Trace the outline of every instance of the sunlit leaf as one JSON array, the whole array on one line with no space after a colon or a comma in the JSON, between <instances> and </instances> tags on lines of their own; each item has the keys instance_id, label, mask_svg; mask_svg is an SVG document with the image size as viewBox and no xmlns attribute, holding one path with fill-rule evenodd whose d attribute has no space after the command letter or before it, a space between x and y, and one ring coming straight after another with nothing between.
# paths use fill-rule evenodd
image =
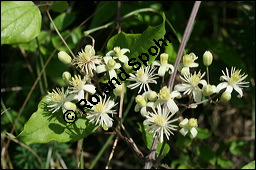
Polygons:
<instances>
[{"instance_id":1,"label":"sunlit leaf","mask_svg":"<svg viewBox=\"0 0 256 170\"><path fill-rule=\"evenodd\" d=\"M46 95L41 101L38 106L38 110L34 113L32 115L26 124L25 123L24 129L17 137L18 140L28 145L35 143L47 143L52 140L60 142L71 142L76 141L85 137L91 134L97 127L93 124L89 123L87 119L83 117L79 117L74 123L69 124L64 121L63 114L59 112L53 114L47 110L46 105Z\"/></svg>"},{"instance_id":2,"label":"sunlit leaf","mask_svg":"<svg viewBox=\"0 0 256 170\"><path fill-rule=\"evenodd\" d=\"M249 163L241 168L242 169L255 169L255 161L253 161Z\"/></svg>"},{"instance_id":3,"label":"sunlit leaf","mask_svg":"<svg viewBox=\"0 0 256 170\"><path fill-rule=\"evenodd\" d=\"M29 1L1 1L1 44L5 44L24 43L31 41L34 38L40 33L42 18L40 11L36 5L33 2Z\"/></svg>"}]
</instances>

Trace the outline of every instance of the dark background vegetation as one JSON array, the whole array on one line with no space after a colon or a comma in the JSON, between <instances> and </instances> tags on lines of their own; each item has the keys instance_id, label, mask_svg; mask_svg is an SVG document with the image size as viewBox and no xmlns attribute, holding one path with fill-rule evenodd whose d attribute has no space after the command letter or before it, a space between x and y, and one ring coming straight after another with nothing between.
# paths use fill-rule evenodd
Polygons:
<instances>
[{"instance_id":1,"label":"dark background vegetation","mask_svg":"<svg viewBox=\"0 0 256 170\"><path fill-rule=\"evenodd\" d=\"M192 141L183 137L177 132L168 142L171 148L163 163L173 168L240 168L255 159L255 46L255 1L224 1L220 2L206 1L201 3L194 27L186 47L186 52L193 52L200 58L196 61L202 65L202 55L207 49L213 53L214 59L213 63L210 67L210 79L213 84L217 85L222 74L221 70L234 66L240 69L248 75L249 88L244 88L244 95L242 99L236 97L237 93L233 92L231 101L226 103L206 103L195 109L189 109L184 112L184 116L197 118L199 126L206 135L205 139L196 138ZM56 46L56 42L60 42L56 33L52 28L43 7L39 7L43 15L42 30L46 33L32 43L20 45L1 45L1 148L5 147L7 139L5 132L10 132L19 111L42 66L40 62L45 62ZM85 20L92 16L68 42L75 54L87 44L91 44L91 40L83 36L83 31L98 27L117 19L118 8L117 1L70 1L66 11L71 17L63 23L67 25L59 32L66 34L72 30ZM193 6L194 2L143 1L121 1L120 17L132 11L143 8L152 8L160 12L164 12L168 21L172 24L180 40L183 34ZM46 77L40 81L30 98L16 126L14 135L19 134L32 113L36 111L38 103L46 93L57 86L62 86L61 75L64 70L72 70L57 60L57 52L46 69ZM58 143L53 141L47 144L35 144L29 145L40 157L45 167L62 168L58 155L62 157L68 168L77 168L79 147L78 142L68 143ZM1 168L40 168L40 165L33 154L24 147L11 141L6 157L1 157ZM142 13L138 16L131 17L121 22L122 31L129 33L142 33L149 25L154 26L162 22L161 15L149 11ZM96 132L84 139L83 148L85 169L91 166L97 155L111 133L111 129L107 132L98 129ZM129 147L120 139L110 166L115 169L120 168L138 168L142 167ZM148 151L141 137L137 123L142 120L133 110L134 104L124 123L125 127L141 150L147 155ZM91 34L96 41L95 49L98 54L106 53L106 41L117 33L117 25L112 25L107 28L95 32ZM100 157L94 168L105 168L112 146L112 142ZM173 57L178 52L179 42L175 39L172 44L175 49L166 49ZM130 103L132 95L125 96L124 108ZM62 13L50 11L53 19ZM166 30L171 31L170 26L166 22ZM127 89L128 94L136 93ZM52 152L51 159L47 155ZM199 67L203 72L205 67ZM21 87L21 89L12 89L15 87ZM170 60L173 64L175 57Z\"/></svg>"}]
</instances>

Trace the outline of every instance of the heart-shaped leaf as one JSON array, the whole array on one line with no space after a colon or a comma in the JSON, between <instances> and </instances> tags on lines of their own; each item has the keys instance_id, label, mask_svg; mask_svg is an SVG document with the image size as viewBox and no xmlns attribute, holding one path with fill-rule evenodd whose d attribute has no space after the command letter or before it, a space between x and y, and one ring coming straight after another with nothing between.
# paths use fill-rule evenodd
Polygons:
<instances>
[{"instance_id":1,"label":"heart-shaped leaf","mask_svg":"<svg viewBox=\"0 0 256 170\"><path fill-rule=\"evenodd\" d=\"M25 43L30 41L34 38L40 33L42 18L40 11L36 5L31 1L1 1L1 44L6 44Z\"/></svg>"},{"instance_id":2,"label":"heart-shaped leaf","mask_svg":"<svg viewBox=\"0 0 256 170\"><path fill-rule=\"evenodd\" d=\"M53 113L49 112L46 107L46 96L40 102L38 106L38 110L34 113L32 115L26 124L25 123L24 129L17 137L18 140L28 145L35 143L47 143L52 140L60 142L71 142L79 140L91 134L98 127L91 123L87 119L83 117L79 117L74 123L66 123L61 112L57 112Z\"/></svg>"},{"instance_id":3,"label":"heart-shaped leaf","mask_svg":"<svg viewBox=\"0 0 256 170\"><path fill-rule=\"evenodd\" d=\"M163 23L157 26L150 26L141 34L127 34L123 32L120 33L114 36L108 41L107 45L107 49L112 51L114 47L118 46L122 48L126 48L130 49L131 54L127 55L130 58L136 58L143 53L147 53L149 57L149 64L153 62L159 53L160 49L158 45L163 46L161 40L157 46L156 41L160 40L161 39L165 39L165 36L164 38L166 32L165 27L165 16L163 13ZM153 53L158 53L158 54L149 55L149 50ZM145 57L143 54L143 61ZM154 46L156 47L152 48L150 48Z\"/></svg>"}]
</instances>

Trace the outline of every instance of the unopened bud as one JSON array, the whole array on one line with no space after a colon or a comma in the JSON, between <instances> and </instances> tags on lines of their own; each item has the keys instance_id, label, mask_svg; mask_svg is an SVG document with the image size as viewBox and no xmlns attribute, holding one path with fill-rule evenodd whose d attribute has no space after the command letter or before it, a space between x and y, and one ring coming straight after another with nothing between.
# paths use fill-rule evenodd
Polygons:
<instances>
[{"instance_id":1,"label":"unopened bud","mask_svg":"<svg viewBox=\"0 0 256 170\"><path fill-rule=\"evenodd\" d=\"M136 103L137 103L142 106L145 106L146 104L146 102L143 96L141 95L137 95L137 97L135 99Z\"/></svg>"},{"instance_id":2,"label":"unopened bud","mask_svg":"<svg viewBox=\"0 0 256 170\"><path fill-rule=\"evenodd\" d=\"M85 52L91 54L89 55L94 56L95 55L95 51L93 47L90 45L86 45L84 49Z\"/></svg>"},{"instance_id":3,"label":"unopened bud","mask_svg":"<svg viewBox=\"0 0 256 170\"><path fill-rule=\"evenodd\" d=\"M68 101L64 103L64 107L66 110L70 110L75 111L77 107L75 106L77 105L71 102Z\"/></svg>"},{"instance_id":4,"label":"unopened bud","mask_svg":"<svg viewBox=\"0 0 256 170\"><path fill-rule=\"evenodd\" d=\"M202 92L204 96L208 96L212 95L212 94L217 92L217 90L216 86L208 84L204 86L203 85Z\"/></svg>"},{"instance_id":5,"label":"unopened bud","mask_svg":"<svg viewBox=\"0 0 256 170\"><path fill-rule=\"evenodd\" d=\"M223 92L222 96L221 94L221 99L220 100L224 102L226 102L230 100L231 98L231 93L224 91L226 92Z\"/></svg>"},{"instance_id":6,"label":"unopened bud","mask_svg":"<svg viewBox=\"0 0 256 170\"><path fill-rule=\"evenodd\" d=\"M66 72L63 72L62 77L65 84L65 85L69 85L69 83L71 79L71 75L68 71L64 71Z\"/></svg>"},{"instance_id":7,"label":"unopened bud","mask_svg":"<svg viewBox=\"0 0 256 170\"><path fill-rule=\"evenodd\" d=\"M121 96L122 91L123 87L122 85L117 85L119 84L115 85L115 90L114 88L113 92L115 96ZM125 90L125 89L124 88L124 90Z\"/></svg>"},{"instance_id":8,"label":"unopened bud","mask_svg":"<svg viewBox=\"0 0 256 170\"><path fill-rule=\"evenodd\" d=\"M206 67L210 66L212 62L213 58L212 53L208 51L204 51L206 52L203 54L203 62Z\"/></svg>"},{"instance_id":9,"label":"unopened bud","mask_svg":"<svg viewBox=\"0 0 256 170\"><path fill-rule=\"evenodd\" d=\"M154 91L149 91L147 95L147 99L150 101L154 101L153 102L157 99L157 93Z\"/></svg>"},{"instance_id":10,"label":"unopened bud","mask_svg":"<svg viewBox=\"0 0 256 170\"><path fill-rule=\"evenodd\" d=\"M65 64L70 64L72 60L72 58L64 51L60 51L58 54L58 59Z\"/></svg>"}]
</instances>

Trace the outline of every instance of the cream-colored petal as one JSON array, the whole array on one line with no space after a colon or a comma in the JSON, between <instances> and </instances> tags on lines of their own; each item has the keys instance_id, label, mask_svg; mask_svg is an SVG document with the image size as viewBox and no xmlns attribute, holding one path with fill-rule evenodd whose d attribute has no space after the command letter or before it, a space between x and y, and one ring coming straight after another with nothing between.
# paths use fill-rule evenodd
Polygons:
<instances>
[{"instance_id":1,"label":"cream-colored petal","mask_svg":"<svg viewBox=\"0 0 256 170\"><path fill-rule=\"evenodd\" d=\"M180 130L179 131L184 137L189 131L189 129L185 127L184 127Z\"/></svg>"},{"instance_id":2,"label":"cream-colored petal","mask_svg":"<svg viewBox=\"0 0 256 170\"><path fill-rule=\"evenodd\" d=\"M131 52L130 51L129 49L123 48L122 50L121 48L121 53L124 54L127 52Z\"/></svg>"},{"instance_id":3,"label":"cream-colored petal","mask_svg":"<svg viewBox=\"0 0 256 170\"><path fill-rule=\"evenodd\" d=\"M97 73L101 73L107 71L107 66L105 65L100 65L96 67L96 71Z\"/></svg>"},{"instance_id":4,"label":"cream-colored petal","mask_svg":"<svg viewBox=\"0 0 256 170\"><path fill-rule=\"evenodd\" d=\"M183 67L181 70L181 74L184 75L190 74L190 72L189 67Z\"/></svg>"},{"instance_id":5,"label":"cream-colored petal","mask_svg":"<svg viewBox=\"0 0 256 170\"><path fill-rule=\"evenodd\" d=\"M119 60L124 63L128 62L129 60L129 58L125 55L123 55L119 57Z\"/></svg>"},{"instance_id":6,"label":"cream-colored petal","mask_svg":"<svg viewBox=\"0 0 256 170\"><path fill-rule=\"evenodd\" d=\"M166 71L166 67L164 66L160 66L158 71L158 75L162 77L164 76Z\"/></svg>"},{"instance_id":7,"label":"cream-colored petal","mask_svg":"<svg viewBox=\"0 0 256 170\"><path fill-rule=\"evenodd\" d=\"M243 92L241 88L239 86L235 85L234 87L235 91L237 91L241 97L243 96Z\"/></svg>"},{"instance_id":8,"label":"cream-colored petal","mask_svg":"<svg viewBox=\"0 0 256 170\"><path fill-rule=\"evenodd\" d=\"M107 56L111 56L115 55L115 52L113 50L109 51L106 55Z\"/></svg>"},{"instance_id":9,"label":"cream-colored petal","mask_svg":"<svg viewBox=\"0 0 256 170\"><path fill-rule=\"evenodd\" d=\"M198 130L197 132L196 127L195 129L194 127L190 129L191 135L190 136L191 138L195 138L198 133Z\"/></svg>"},{"instance_id":10,"label":"cream-colored petal","mask_svg":"<svg viewBox=\"0 0 256 170\"><path fill-rule=\"evenodd\" d=\"M192 91L194 100L196 101L194 102L200 102L202 97L202 93L200 89L198 88L199 89L195 89Z\"/></svg>"},{"instance_id":11,"label":"cream-colored petal","mask_svg":"<svg viewBox=\"0 0 256 170\"><path fill-rule=\"evenodd\" d=\"M176 104L173 99L169 99L167 102L167 106L169 110L170 110L172 114L176 113L179 109L177 105Z\"/></svg>"},{"instance_id":12,"label":"cream-colored petal","mask_svg":"<svg viewBox=\"0 0 256 170\"><path fill-rule=\"evenodd\" d=\"M115 70L114 69L107 71L109 72L110 80L114 77L117 78L117 75Z\"/></svg>"},{"instance_id":13,"label":"cream-colored petal","mask_svg":"<svg viewBox=\"0 0 256 170\"><path fill-rule=\"evenodd\" d=\"M181 127L185 127L188 123L188 119L186 118L180 122L179 125Z\"/></svg>"},{"instance_id":14,"label":"cream-colored petal","mask_svg":"<svg viewBox=\"0 0 256 170\"><path fill-rule=\"evenodd\" d=\"M84 85L83 86L83 90L84 90L92 94L96 93L96 89L94 85L88 84Z\"/></svg>"}]
</instances>

